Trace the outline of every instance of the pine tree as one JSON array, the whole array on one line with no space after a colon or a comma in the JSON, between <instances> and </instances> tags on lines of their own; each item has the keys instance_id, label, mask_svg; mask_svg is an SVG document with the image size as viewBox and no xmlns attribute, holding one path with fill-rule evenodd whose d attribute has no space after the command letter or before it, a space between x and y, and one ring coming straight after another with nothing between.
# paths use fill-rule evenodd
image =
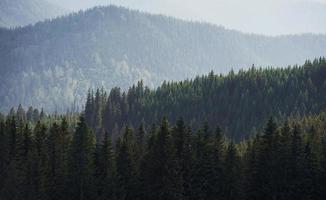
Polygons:
<instances>
[{"instance_id":1,"label":"pine tree","mask_svg":"<svg viewBox=\"0 0 326 200\"><path fill-rule=\"evenodd\" d=\"M0 123L0 188L2 188L3 188L4 184L4 180L6 173L8 165L9 159L9 138L8 131L5 125L5 123L1 118ZM1 189L0 190L1 192Z\"/></svg>"},{"instance_id":2,"label":"pine tree","mask_svg":"<svg viewBox=\"0 0 326 200\"><path fill-rule=\"evenodd\" d=\"M95 95L94 103L93 108L94 106L93 116L94 122L93 120L93 125L92 127L96 134L96 138L98 139L99 137L100 131L102 124L102 107L103 107L102 103L103 98L101 94L99 89L97 89Z\"/></svg>"},{"instance_id":3,"label":"pine tree","mask_svg":"<svg viewBox=\"0 0 326 200\"><path fill-rule=\"evenodd\" d=\"M258 149L257 178L256 180L258 185L260 186L255 193L256 199L260 199L264 198L273 199L277 198L277 191L275 183L275 170L276 160L277 156L276 143L275 139L277 134L277 126L272 117L268 122L264 131L264 135L262 137ZM268 195L268 197L265 196Z\"/></svg>"},{"instance_id":4,"label":"pine tree","mask_svg":"<svg viewBox=\"0 0 326 200\"><path fill-rule=\"evenodd\" d=\"M40 114L38 109L34 109L33 114L33 121L36 122L40 120Z\"/></svg>"},{"instance_id":5,"label":"pine tree","mask_svg":"<svg viewBox=\"0 0 326 200\"><path fill-rule=\"evenodd\" d=\"M139 179L141 183L139 193L140 199L150 199L154 196L154 192L152 189L152 185L155 181L156 177L155 176L155 170L152 165L154 160L155 160L155 153L154 155L155 144L157 136L157 132L155 124L153 124L146 140L146 144L145 149L144 156L140 164L140 172Z\"/></svg>"},{"instance_id":6,"label":"pine tree","mask_svg":"<svg viewBox=\"0 0 326 200\"><path fill-rule=\"evenodd\" d=\"M115 161L115 159L112 143L107 132L105 132L102 144L98 144L96 149L95 162L95 168L96 192L96 196L98 200L111 199L116 199L115 192L116 171L114 159Z\"/></svg>"},{"instance_id":7,"label":"pine tree","mask_svg":"<svg viewBox=\"0 0 326 200\"><path fill-rule=\"evenodd\" d=\"M47 130L45 126L38 121L34 129L33 133L32 148L28 156L29 164L31 171L30 170L31 177L30 181L31 187L31 199L40 200L48 199L48 186L49 188L48 175L48 155L46 143L47 136L46 132Z\"/></svg>"},{"instance_id":8,"label":"pine tree","mask_svg":"<svg viewBox=\"0 0 326 200\"><path fill-rule=\"evenodd\" d=\"M216 133L215 138L213 138L207 123L205 123L203 128L196 135L194 148L195 158L193 170L192 184L193 198L196 199L215 199L216 197L221 195L221 189L222 185L219 184L221 180L221 160L220 158L222 150L222 146L219 146L221 142L222 138L220 138L220 129L217 129Z\"/></svg>"},{"instance_id":9,"label":"pine tree","mask_svg":"<svg viewBox=\"0 0 326 200\"><path fill-rule=\"evenodd\" d=\"M79 120L77 127L72 140L70 156L68 166L68 175L69 177L68 184L66 187L68 198L74 200L78 200L91 199L93 194L93 171L94 167L93 163L93 159L95 144L95 140L94 136L86 124L84 116L82 115Z\"/></svg>"},{"instance_id":10,"label":"pine tree","mask_svg":"<svg viewBox=\"0 0 326 200\"><path fill-rule=\"evenodd\" d=\"M14 158L15 154L16 154L15 149L16 147L17 129L15 116L11 117L8 117L7 121L6 122L6 128L8 136L9 148L9 156L10 158Z\"/></svg>"},{"instance_id":11,"label":"pine tree","mask_svg":"<svg viewBox=\"0 0 326 200\"><path fill-rule=\"evenodd\" d=\"M325 199L326 197L326 192L323 186L325 186L326 184L326 135L324 135L322 139L322 144L321 142L322 151L321 156L322 154L321 161L320 179L319 185L320 197L320 199Z\"/></svg>"},{"instance_id":12,"label":"pine tree","mask_svg":"<svg viewBox=\"0 0 326 200\"><path fill-rule=\"evenodd\" d=\"M194 163L193 165L191 183L192 199L207 199L207 179L206 179L210 174L210 163L208 159L207 158L207 148L208 142L205 138L202 130L199 130L195 136L193 144L194 148L193 147L194 155Z\"/></svg>"},{"instance_id":13,"label":"pine tree","mask_svg":"<svg viewBox=\"0 0 326 200\"><path fill-rule=\"evenodd\" d=\"M17 112L16 116L19 121L26 122L27 121L26 116L25 110L23 108L21 104L20 104L17 110Z\"/></svg>"},{"instance_id":14,"label":"pine tree","mask_svg":"<svg viewBox=\"0 0 326 200\"><path fill-rule=\"evenodd\" d=\"M291 183L292 185L291 176L292 171L291 166L291 154L292 134L290 126L288 121L285 121L281 129L279 137L279 141L278 146L279 144L277 155L277 176L279 177L278 184L277 182L278 187L279 199L291 199L291 192L290 192L292 188Z\"/></svg>"},{"instance_id":15,"label":"pine tree","mask_svg":"<svg viewBox=\"0 0 326 200\"><path fill-rule=\"evenodd\" d=\"M142 122L139 127L138 132L136 134L137 150L137 162L139 163L141 159L142 159L144 155L145 139L146 132L145 131L144 123Z\"/></svg>"},{"instance_id":16,"label":"pine tree","mask_svg":"<svg viewBox=\"0 0 326 200\"><path fill-rule=\"evenodd\" d=\"M306 145L304 151L304 156L303 167L304 167L302 175L302 187L298 188L298 193L300 189L301 195L302 196L297 198L311 200L317 199L321 196L318 192L318 181L320 173L319 163L318 160L316 152L314 152L311 142L309 141ZM300 183L299 180L297 180L297 183Z\"/></svg>"},{"instance_id":17,"label":"pine tree","mask_svg":"<svg viewBox=\"0 0 326 200\"><path fill-rule=\"evenodd\" d=\"M66 130L65 120L63 120L61 127L58 124L54 123L50 129L50 131L47 143L48 158L48 162L49 168L47 174L47 176L49 187L48 189L49 199L61 199L63 198L65 179L66 175L67 159L67 151L66 153L67 145L67 139L68 141Z\"/></svg>"},{"instance_id":18,"label":"pine tree","mask_svg":"<svg viewBox=\"0 0 326 200\"><path fill-rule=\"evenodd\" d=\"M137 184L137 168L135 164L135 157L134 153L135 149L135 143L132 131L128 126L126 126L124 135L123 135L122 139L119 139L117 143L117 157L116 161L117 169L118 188L117 189L118 195L118 199L131 199L135 198L136 194Z\"/></svg>"},{"instance_id":19,"label":"pine tree","mask_svg":"<svg viewBox=\"0 0 326 200\"><path fill-rule=\"evenodd\" d=\"M187 129L182 118L180 118L177 122L175 127L173 131L173 138L175 151L175 155L177 164L177 171L178 175L181 175L182 182L182 186L184 191L183 196L184 199L189 199L191 195L191 169L192 161L191 140L190 130Z\"/></svg>"},{"instance_id":20,"label":"pine tree","mask_svg":"<svg viewBox=\"0 0 326 200\"><path fill-rule=\"evenodd\" d=\"M212 182L208 185L211 185L210 193L212 198L215 198L219 196L222 196L223 180L223 162L225 150L224 147L225 143L221 128L217 126L214 137L213 136L211 144L212 146L211 156L212 168L212 174L210 179L208 179Z\"/></svg>"},{"instance_id":21,"label":"pine tree","mask_svg":"<svg viewBox=\"0 0 326 200\"><path fill-rule=\"evenodd\" d=\"M290 176L291 184L290 182L291 187L290 194L292 199L298 199L302 198L302 196L301 192L304 186L302 185L303 171L304 158L303 145L302 133L300 127L296 124L293 129L291 145L291 158L290 156L291 162L291 171Z\"/></svg>"},{"instance_id":22,"label":"pine tree","mask_svg":"<svg viewBox=\"0 0 326 200\"><path fill-rule=\"evenodd\" d=\"M228 200L236 200L240 199L241 195L241 190L240 185L241 179L240 181L241 175L241 164L240 159L236 148L233 142L231 142L227 148L224 166L224 175L223 194L224 198Z\"/></svg>"},{"instance_id":23,"label":"pine tree","mask_svg":"<svg viewBox=\"0 0 326 200\"><path fill-rule=\"evenodd\" d=\"M249 141L247 147L246 152L244 158L245 167L244 168L244 173L245 177L244 184L243 190L244 188L245 199L248 200L254 199L258 199L257 196L259 196L255 193L260 192L256 189L260 187L259 167L258 156L258 148L260 144L260 139L261 141L260 135L255 135L253 139Z\"/></svg>"},{"instance_id":24,"label":"pine tree","mask_svg":"<svg viewBox=\"0 0 326 200\"><path fill-rule=\"evenodd\" d=\"M167 118L163 118L162 122L156 138L152 146L154 148L151 150L152 155L148 165L148 169L142 169L145 170L150 170L152 178L147 178L148 181L146 186L148 192L147 199L182 199L184 194L182 183L182 176L178 173L177 169L177 164L175 156L175 152L173 148L173 142L171 137L171 133L169 129Z\"/></svg>"},{"instance_id":25,"label":"pine tree","mask_svg":"<svg viewBox=\"0 0 326 200\"><path fill-rule=\"evenodd\" d=\"M23 191L23 197L25 197L27 199L33 199L33 197L31 191L31 179L34 177L31 177L32 166L28 164L30 163L29 156L32 151L32 144L31 131L28 125L29 124L24 124L23 135L23 142L22 159L23 167L22 165L23 175L22 185Z\"/></svg>"},{"instance_id":26,"label":"pine tree","mask_svg":"<svg viewBox=\"0 0 326 200\"><path fill-rule=\"evenodd\" d=\"M27 111L26 114L26 120L29 122L35 123L33 122L35 122L33 118L33 114L34 110L32 106L30 106Z\"/></svg>"},{"instance_id":27,"label":"pine tree","mask_svg":"<svg viewBox=\"0 0 326 200\"><path fill-rule=\"evenodd\" d=\"M94 101L93 90L92 93L89 89L87 96L87 98L85 108L85 119L86 123L89 127L93 127L94 123L93 125L94 117Z\"/></svg>"},{"instance_id":28,"label":"pine tree","mask_svg":"<svg viewBox=\"0 0 326 200\"><path fill-rule=\"evenodd\" d=\"M16 123L14 118L12 118L10 125L14 127L10 127L11 137L11 141L10 145L12 156L8 166L7 171L4 182L4 186L1 191L2 198L7 199L23 199L29 196L28 171L28 152L30 148L30 134L29 129L21 120L18 124L16 129Z\"/></svg>"}]
</instances>

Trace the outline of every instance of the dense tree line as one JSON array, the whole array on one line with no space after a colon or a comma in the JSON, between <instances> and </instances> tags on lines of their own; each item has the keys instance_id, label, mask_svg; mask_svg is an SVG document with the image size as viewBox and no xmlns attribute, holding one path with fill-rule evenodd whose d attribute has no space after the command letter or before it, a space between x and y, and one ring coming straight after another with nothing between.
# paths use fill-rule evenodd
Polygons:
<instances>
[{"instance_id":1,"label":"dense tree line","mask_svg":"<svg viewBox=\"0 0 326 200\"><path fill-rule=\"evenodd\" d=\"M238 141L261 129L270 116L275 116L280 122L290 116L303 116L317 113L326 108L326 61L324 57L313 61L308 61L302 66L296 66L285 68L271 68L265 69L252 67L248 70L232 71L226 75L219 75L212 72L207 75L179 82L165 82L154 91L144 86L142 81L125 92L115 87L107 94L102 88L95 91L89 91L85 108L85 117L87 123L95 133L100 133L103 128L108 131L115 138L122 134L122 130L126 124L137 127L143 122L148 126L159 121L165 115L171 122L175 123L179 116L183 117L186 123L194 130L199 128L205 120L210 126L214 126L217 120L227 136Z\"/></svg>"},{"instance_id":2,"label":"dense tree line","mask_svg":"<svg viewBox=\"0 0 326 200\"><path fill-rule=\"evenodd\" d=\"M67 120L63 119L48 125L38 121L33 128L15 115L3 117L0 122L0 197L4 200L30 200L66 199L73 200L92 199L96 200L109 199L210 199L244 200L260 199L282 199L286 200L293 199L325 199L326 175L326 112L320 115L297 119L293 118L280 124L276 124L274 120L270 119L265 126L264 130L250 139L237 144L225 138L222 129L218 126L214 129L205 123L197 131L192 131L183 119L178 119L175 124L169 124L167 118L163 118L158 126L154 124L147 130L143 124L135 130L125 126L123 135L113 143L107 132L103 131L99 140L96 141L95 136L85 122L85 118L82 114L74 130L69 130Z\"/></svg>"},{"instance_id":3,"label":"dense tree line","mask_svg":"<svg viewBox=\"0 0 326 200\"><path fill-rule=\"evenodd\" d=\"M326 55L326 36L309 34L270 37L251 34L246 34L205 23L189 22L160 15L153 15L120 7L110 6L99 7L24 27L10 30L0 28L0 111L6 111L13 105L17 105L43 107L52 112L57 111L63 112L74 103L81 108L86 96L87 88L95 88L103 86L108 89L117 86L126 89L131 85L142 79L146 85L157 87L165 80L181 80L201 74L207 73L211 70L220 73L227 73L232 67L236 70L243 68L249 68L253 63L260 66L280 66L284 67L290 64L301 63L308 59ZM12 1L5 0L13 4L15 8L26 7ZM19 0L26 4L27 0Z\"/></svg>"}]
</instances>

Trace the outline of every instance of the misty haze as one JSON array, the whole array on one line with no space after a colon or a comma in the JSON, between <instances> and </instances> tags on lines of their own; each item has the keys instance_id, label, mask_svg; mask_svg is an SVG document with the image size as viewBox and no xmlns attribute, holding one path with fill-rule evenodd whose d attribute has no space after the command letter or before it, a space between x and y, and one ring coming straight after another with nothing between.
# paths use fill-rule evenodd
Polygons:
<instances>
[{"instance_id":1,"label":"misty haze","mask_svg":"<svg viewBox=\"0 0 326 200\"><path fill-rule=\"evenodd\" d=\"M326 200L326 0L200 0L0 0L0 200L124 200L128 199L151 200L208 200L212 199L233 200L308 200Z\"/></svg>"}]
</instances>

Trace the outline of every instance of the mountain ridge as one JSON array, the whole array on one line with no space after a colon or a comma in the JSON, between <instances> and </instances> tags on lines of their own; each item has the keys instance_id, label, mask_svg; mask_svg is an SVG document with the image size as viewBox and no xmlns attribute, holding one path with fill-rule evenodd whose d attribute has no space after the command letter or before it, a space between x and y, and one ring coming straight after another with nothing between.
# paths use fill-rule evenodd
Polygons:
<instances>
[{"instance_id":1,"label":"mountain ridge","mask_svg":"<svg viewBox=\"0 0 326 200\"><path fill-rule=\"evenodd\" d=\"M12 28L29 25L29 24L33 24L46 19L50 19L57 16L65 14L67 10L44 0L2 0L0 3L0 27L8 28Z\"/></svg>"},{"instance_id":2,"label":"mountain ridge","mask_svg":"<svg viewBox=\"0 0 326 200\"><path fill-rule=\"evenodd\" d=\"M227 73L232 68L236 70L249 67L253 64L260 66L285 66L326 55L326 36L309 34L290 36L269 37L252 34L246 34L207 23L191 22L161 15L155 15L114 6L98 7L28 26L11 30L5 29L0 29L0 58L2 62L0 70L2 75L0 90L0 102L2 109L7 109L13 105L20 104L47 107L53 110L64 111L67 107L75 102L80 106L85 98L85 88L104 87L108 89L117 86L125 89L142 78L145 84L152 87L157 86L164 80L181 80L203 74L213 70L218 73ZM55 92L48 88L56 88Z\"/></svg>"}]
</instances>

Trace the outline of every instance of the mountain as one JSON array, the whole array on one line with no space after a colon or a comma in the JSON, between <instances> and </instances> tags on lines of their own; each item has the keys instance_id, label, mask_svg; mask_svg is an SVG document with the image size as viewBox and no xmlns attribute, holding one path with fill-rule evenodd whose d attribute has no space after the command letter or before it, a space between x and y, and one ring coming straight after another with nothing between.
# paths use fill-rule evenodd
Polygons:
<instances>
[{"instance_id":1,"label":"mountain","mask_svg":"<svg viewBox=\"0 0 326 200\"><path fill-rule=\"evenodd\" d=\"M155 14L162 14L184 19L198 20L212 23L222 25L227 27L245 32L256 33L268 35L293 34L304 33L326 33L326 27L322 19L326 19L326 0L320 0L248 0L244 1L238 0L184 0L156 0L154 1L144 0L70 0L48 0L48 1L70 10L78 11L80 9L84 9L93 7L97 5L106 5L111 4L118 5Z\"/></svg>"},{"instance_id":2,"label":"mountain","mask_svg":"<svg viewBox=\"0 0 326 200\"><path fill-rule=\"evenodd\" d=\"M39 21L52 18L66 13L66 10L60 7L50 3L45 0L0 0L0 27L4 27L11 28L35 23Z\"/></svg>"},{"instance_id":3,"label":"mountain","mask_svg":"<svg viewBox=\"0 0 326 200\"><path fill-rule=\"evenodd\" d=\"M232 68L236 70L250 67L253 63L257 66L285 66L297 63L301 63L308 59L326 55L326 36L309 34L272 37L244 33L205 23L184 21L160 15L153 15L141 12L113 6L96 8L28 26L11 30L0 29L0 104L1 110L6 110L10 107L21 103L25 106L45 107L50 111L64 111L72 105L82 105L86 96L85 91L89 88L102 87L109 89L116 86L126 89L132 84L142 79L149 87L158 86L164 80L180 80L206 73L212 70L218 73L226 73Z\"/></svg>"}]
</instances>

